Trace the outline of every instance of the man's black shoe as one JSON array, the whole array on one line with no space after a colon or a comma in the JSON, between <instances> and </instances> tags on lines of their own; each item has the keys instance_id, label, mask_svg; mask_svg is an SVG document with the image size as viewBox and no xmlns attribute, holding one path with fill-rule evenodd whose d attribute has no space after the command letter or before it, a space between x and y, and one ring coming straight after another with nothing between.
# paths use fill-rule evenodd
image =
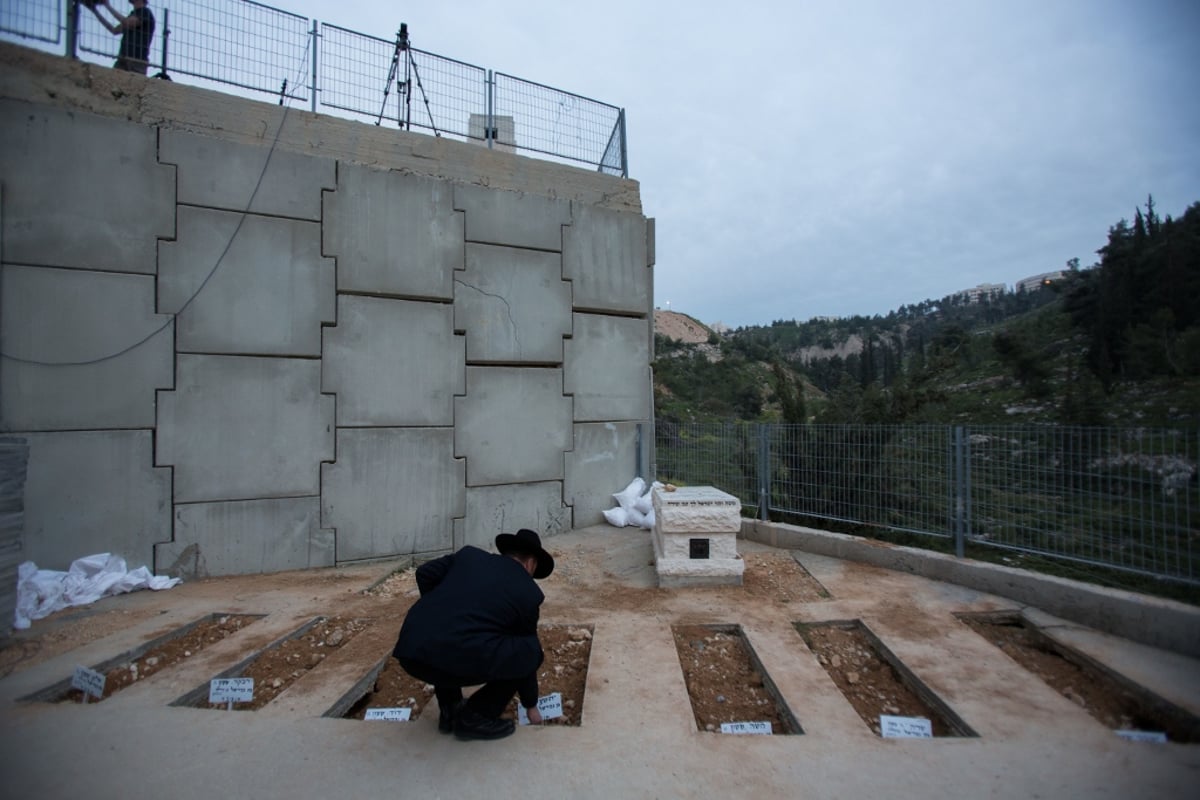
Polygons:
<instances>
[{"instance_id":1,"label":"man's black shoe","mask_svg":"<svg viewBox=\"0 0 1200 800\"><path fill-rule=\"evenodd\" d=\"M461 740L492 740L507 737L515 732L515 723L511 720L484 717L477 713L462 707L453 722L455 737Z\"/></svg>"}]
</instances>

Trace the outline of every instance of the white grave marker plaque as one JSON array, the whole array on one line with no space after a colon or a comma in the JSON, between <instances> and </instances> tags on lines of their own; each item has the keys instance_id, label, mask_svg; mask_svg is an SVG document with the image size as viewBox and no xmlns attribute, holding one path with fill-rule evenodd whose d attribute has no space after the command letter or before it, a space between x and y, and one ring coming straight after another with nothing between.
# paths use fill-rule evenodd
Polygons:
<instances>
[{"instance_id":1,"label":"white grave marker plaque","mask_svg":"<svg viewBox=\"0 0 1200 800\"><path fill-rule=\"evenodd\" d=\"M364 719L369 722L373 720L394 722L403 721L409 721L411 716L411 708L404 707L402 708L371 708L367 709Z\"/></svg>"},{"instance_id":2,"label":"white grave marker plaque","mask_svg":"<svg viewBox=\"0 0 1200 800\"><path fill-rule=\"evenodd\" d=\"M754 735L772 735L772 727L770 722L766 721L756 721L752 722L743 722L721 723L721 732L725 734Z\"/></svg>"},{"instance_id":3,"label":"white grave marker plaque","mask_svg":"<svg viewBox=\"0 0 1200 800\"><path fill-rule=\"evenodd\" d=\"M218 703L249 702L253 700L254 678L218 678L210 681L209 703Z\"/></svg>"},{"instance_id":4,"label":"white grave marker plaque","mask_svg":"<svg viewBox=\"0 0 1200 800\"><path fill-rule=\"evenodd\" d=\"M84 693L84 703L89 695L98 699L102 698L106 680L105 675L83 666L76 666L72 678L71 687L78 689Z\"/></svg>"},{"instance_id":5,"label":"white grave marker plaque","mask_svg":"<svg viewBox=\"0 0 1200 800\"><path fill-rule=\"evenodd\" d=\"M881 735L886 738L932 738L932 728L930 720L922 718L904 717L880 715Z\"/></svg>"},{"instance_id":6,"label":"white grave marker plaque","mask_svg":"<svg viewBox=\"0 0 1200 800\"><path fill-rule=\"evenodd\" d=\"M544 720L556 718L563 716L563 709L561 693L556 692L546 696L540 697L538 701L538 709ZM524 707L518 704L518 716L520 725L530 725L527 711Z\"/></svg>"}]
</instances>

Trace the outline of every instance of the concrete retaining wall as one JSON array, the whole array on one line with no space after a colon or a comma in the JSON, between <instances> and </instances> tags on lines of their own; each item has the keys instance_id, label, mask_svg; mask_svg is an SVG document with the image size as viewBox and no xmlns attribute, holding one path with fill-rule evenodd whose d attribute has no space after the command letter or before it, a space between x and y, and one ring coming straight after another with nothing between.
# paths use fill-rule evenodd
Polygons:
<instances>
[{"instance_id":1,"label":"concrete retaining wall","mask_svg":"<svg viewBox=\"0 0 1200 800\"><path fill-rule=\"evenodd\" d=\"M24 508L24 554L44 568L63 569L80 556L107 550L160 571L186 575L264 572L451 550L525 525L547 534L602 522L601 512L636 473L638 424L644 424L642 463L650 462L653 225L642 214L636 182L448 140L315 115L0 45L0 350L0 430L29 442Z\"/></svg>"},{"instance_id":2,"label":"concrete retaining wall","mask_svg":"<svg viewBox=\"0 0 1200 800\"><path fill-rule=\"evenodd\" d=\"M1035 607L1050 614L1130 640L1200 658L1200 608L1160 598L1078 582L1034 572L885 543L876 540L791 525L743 519L741 537L772 546L797 550L863 563L975 589Z\"/></svg>"}]
</instances>

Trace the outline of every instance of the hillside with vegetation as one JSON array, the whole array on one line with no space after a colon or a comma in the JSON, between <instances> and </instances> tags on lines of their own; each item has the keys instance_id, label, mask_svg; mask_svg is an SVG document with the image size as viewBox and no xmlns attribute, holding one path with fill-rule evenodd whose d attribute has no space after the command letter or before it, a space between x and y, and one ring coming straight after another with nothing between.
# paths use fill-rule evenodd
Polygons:
<instances>
[{"instance_id":1,"label":"hillside with vegetation","mask_svg":"<svg viewBox=\"0 0 1200 800\"><path fill-rule=\"evenodd\" d=\"M1001 293L973 300L962 294L904 305L884 316L774 321L768 325L743 327L721 336L711 331L704 342L686 342L657 332L654 367L656 418L677 422L737 419L749 421L970 424L1035 422L1080 425L1193 425L1200 416L1200 203L1192 204L1179 219L1160 218L1151 200L1133 216L1112 226L1095 265L1082 269L1074 258L1059 279L1032 290Z\"/></svg>"}]
</instances>

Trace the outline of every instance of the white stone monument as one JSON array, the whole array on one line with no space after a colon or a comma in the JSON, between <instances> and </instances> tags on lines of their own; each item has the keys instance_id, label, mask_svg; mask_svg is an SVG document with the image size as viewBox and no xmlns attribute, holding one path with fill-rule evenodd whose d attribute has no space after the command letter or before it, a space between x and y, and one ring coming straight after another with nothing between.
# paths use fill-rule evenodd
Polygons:
<instances>
[{"instance_id":1,"label":"white stone monument","mask_svg":"<svg viewBox=\"0 0 1200 800\"><path fill-rule=\"evenodd\" d=\"M665 487L653 490L652 500L655 513L655 523L652 535L659 586L670 588L691 586L742 585L744 562L737 552L736 539L741 527L741 503L737 498L712 487L697 487L682 487L669 492Z\"/></svg>"}]
</instances>

